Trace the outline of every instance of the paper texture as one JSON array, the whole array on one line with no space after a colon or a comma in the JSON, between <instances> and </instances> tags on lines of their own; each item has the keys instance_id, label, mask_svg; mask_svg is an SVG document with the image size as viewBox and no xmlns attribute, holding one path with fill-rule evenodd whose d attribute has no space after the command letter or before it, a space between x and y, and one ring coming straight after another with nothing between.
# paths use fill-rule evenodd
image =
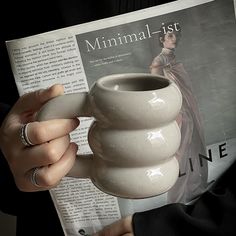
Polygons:
<instances>
[{"instance_id":1,"label":"paper texture","mask_svg":"<svg viewBox=\"0 0 236 236\"><path fill-rule=\"evenodd\" d=\"M65 235L89 235L125 215L162 206L170 202L181 202L188 203L208 188L236 158L235 150L236 134L235 122L236 118L236 82L235 78L236 44L235 10L233 0L223 1L184 0L154 7L94 22L74 26L6 42L7 47L14 77L20 95L58 83L64 84L65 93L88 91L93 82L104 75L127 72L136 72L155 73L155 68L160 69L160 64L163 72L156 71L177 82L185 96L185 112L179 121L183 131L184 153L179 152L180 157L185 156L181 161L179 178L175 186L167 193L152 198L137 200L130 200L113 197L101 192L87 179L78 179L65 177L58 186L50 191L64 230ZM80 155L92 153L87 142L87 133L93 118L86 117L81 119L81 126L71 136L73 140L78 143ZM181 36L175 49L171 51L171 56L160 44L160 32L177 31L181 28Z\"/></svg>"}]
</instances>

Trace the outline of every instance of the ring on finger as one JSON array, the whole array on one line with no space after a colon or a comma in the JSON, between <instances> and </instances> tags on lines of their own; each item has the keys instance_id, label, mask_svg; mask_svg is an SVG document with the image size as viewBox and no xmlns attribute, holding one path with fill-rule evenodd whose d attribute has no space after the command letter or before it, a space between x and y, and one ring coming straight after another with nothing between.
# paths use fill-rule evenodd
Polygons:
<instances>
[{"instance_id":1,"label":"ring on finger","mask_svg":"<svg viewBox=\"0 0 236 236\"><path fill-rule=\"evenodd\" d=\"M30 180L32 184L36 187L42 187L38 184L37 179L37 174L40 168L39 167L35 167L37 168L34 168L31 174Z\"/></svg>"},{"instance_id":2,"label":"ring on finger","mask_svg":"<svg viewBox=\"0 0 236 236\"><path fill-rule=\"evenodd\" d=\"M22 143L26 146L34 146L34 145L30 140L28 136L27 130L28 132L28 127L29 123L22 125L21 129L20 130L20 138Z\"/></svg>"}]
</instances>

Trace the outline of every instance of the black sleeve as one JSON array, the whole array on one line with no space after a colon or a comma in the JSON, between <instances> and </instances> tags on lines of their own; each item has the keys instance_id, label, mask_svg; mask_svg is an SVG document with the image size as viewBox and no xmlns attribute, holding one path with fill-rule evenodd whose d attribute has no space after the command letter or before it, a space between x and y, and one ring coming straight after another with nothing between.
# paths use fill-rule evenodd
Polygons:
<instances>
[{"instance_id":1,"label":"black sleeve","mask_svg":"<svg viewBox=\"0 0 236 236\"><path fill-rule=\"evenodd\" d=\"M212 187L209 191L205 192L193 205L171 204L159 208L144 212L135 213L133 219L134 236L167 236L172 235L179 236L188 235L221 236L225 235L230 236L236 235L236 185L234 181L236 180L236 161Z\"/></svg>"},{"instance_id":2,"label":"black sleeve","mask_svg":"<svg viewBox=\"0 0 236 236\"><path fill-rule=\"evenodd\" d=\"M18 202L19 198L18 197L19 191L16 186L14 180L14 179L10 170L8 164L3 155L1 151L0 152L0 211L4 212L5 213L13 215L17 215L18 209Z\"/></svg>"},{"instance_id":3,"label":"black sleeve","mask_svg":"<svg viewBox=\"0 0 236 236\"><path fill-rule=\"evenodd\" d=\"M18 190L17 189L12 175L7 162L4 157L0 149L0 210L6 213L15 215L17 211L16 207L17 197ZM9 111L10 110L10 106L6 104L2 103L0 103L0 127L5 117Z\"/></svg>"}]
</instances>

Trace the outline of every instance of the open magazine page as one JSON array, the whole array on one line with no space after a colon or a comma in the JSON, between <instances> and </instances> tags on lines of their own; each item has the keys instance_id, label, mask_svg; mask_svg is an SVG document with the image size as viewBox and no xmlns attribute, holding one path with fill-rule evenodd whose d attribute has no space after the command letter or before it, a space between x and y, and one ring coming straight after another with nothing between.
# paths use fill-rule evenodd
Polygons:
<instances>
[{"instance_id":1,"label":"open magazine page","mask_svg":"<svg viewBox=\"0 0 236 236\"><path fill-rule=\"evenodd\" d=\"M136 200L117 198L106 194L97 189L89 179L78 179L65 177L58 186L50 191L53 200L66 235L88 235L121 217L132 213L158 207L171 202L180 202L188 204L202 194L230 165L234 161L236 150L236 128L235 124L236 116L236 86L235 75L236 47L235 43L236 37L234 0L196 1L185 0L167 4L94 22L74 26L29 37L6 42L13 71L18 90L20 95L37 89L44 88L56 83L64 84L65 93L71 93L88 90L97 79L105 75L117 73L140 72L162 74L176 83L179 87L183 95L183 105L177 121L181 129L182 139L180 148L176 155L180 165L179 177L174 187L168 192L152 198ZM80 155L92 153L87 142L87 134L93 118L86 117L81 119L81 126L71 134L73 140L78 143ZM172 50L167 43L172 43Z\"/></svg>"}]
</instances>

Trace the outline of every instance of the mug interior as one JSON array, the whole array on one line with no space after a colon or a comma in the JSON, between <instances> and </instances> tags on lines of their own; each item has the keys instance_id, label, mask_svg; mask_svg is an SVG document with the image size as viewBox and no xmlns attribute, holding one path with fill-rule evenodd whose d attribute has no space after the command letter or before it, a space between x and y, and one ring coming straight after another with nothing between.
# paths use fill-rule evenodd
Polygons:
<instances>
[{"instance_id":1,"label":"mug interior","mask_svg":"<svg viewBox=\"0 0 236 236\"><path fill-rule=\"evenodd\" d=\"M110 90L123 91L147 91L161 89L166 87L170 84L169 80L162 77L152 76L146 76L144 75L140 77L109 77L102 79L100 85L101 85L105 88Z\"/></svg>"}]
</instances>

